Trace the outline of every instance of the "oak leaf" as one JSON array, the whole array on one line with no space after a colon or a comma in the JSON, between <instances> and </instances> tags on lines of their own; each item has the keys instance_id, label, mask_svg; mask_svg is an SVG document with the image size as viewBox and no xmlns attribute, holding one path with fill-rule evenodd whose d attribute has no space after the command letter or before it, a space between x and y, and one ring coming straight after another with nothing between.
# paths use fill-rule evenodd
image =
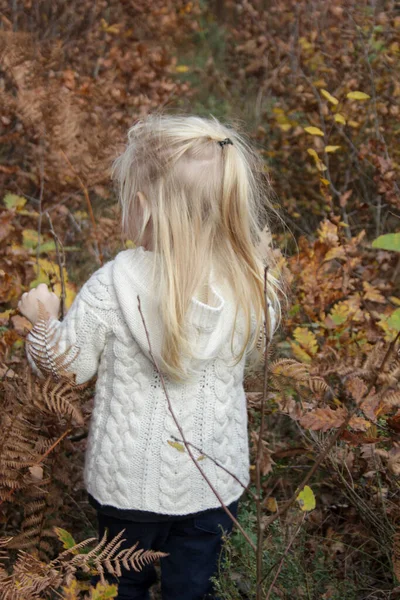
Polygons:
<instances>
[{"instance_id":1,"label":"oak leaf","mask_svg":"<svg viewBox=\"0 0 400 600\"><path fill-rule=\"evenodd\" d=\"M315 430L326 432L333 428L339 428L342 424L346 417L347 413L346 409L340 408L334 410L329 407L324 408L317 408L303 415L300 420L300 424L306 429Z\"/></svg>"}]
</instances>

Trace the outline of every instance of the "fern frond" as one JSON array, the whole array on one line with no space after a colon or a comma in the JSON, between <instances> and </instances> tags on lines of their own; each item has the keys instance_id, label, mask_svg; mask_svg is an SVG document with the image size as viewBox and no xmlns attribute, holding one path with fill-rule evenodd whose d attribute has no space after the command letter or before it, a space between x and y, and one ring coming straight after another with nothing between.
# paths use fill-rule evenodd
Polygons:
<instances>
[{"instance_id":1,"label":"fern frond","mask_svg":"<svg viewBox=\"0 0 400 600\"><path fill-rule=\"evenodd\" d=\"M310 377L308 381L308 386L311 391L315 393L325 393L329 392L331 388L330 387L322 377Z\"/></svg>"},{"instance_id":2,"label":"fern frond","mask_svg":"<svg viewBox=\"0 0 400 600\"><path fill-rule=\"evenodd\" d=\"M400 390L390 390L382 397L382 401L387 405L391 407L400 407Z\"/></svg>"},{"instance_id":3,"label":"fern frond","mask_svg":"<svg viewBox=\"0 0 400 600\"><path fill-rule=\"evenodd\" d=\"M280 376L293 379L302 382L307 381L310 375L309 371L309 367L306 363L301 363L293 359L288 359L284 358L273 362L271 366L271 371L274 376Z\"/></svg>"},{"instance_id":4,"label":"fern frond","mask_svg":"<svg viewBox=\"0 0 400 600\"><path fill-rule=\"evenodd\" d=\"M54 379L58 380L61 378L73 380L73 375L69 372L69 368L76 358L79 352L78 348L74 346L67 348L64 352L60 352L60 335L58 335L58 321L51 319L43 304L39 300L39 318L30 332L29 340L27 340L27 347L29 354L39 371L45 375L49 375Z\"/></svg>"},{"instance_id":5,"label":"fern frond","mask_svg":"<svg viewBox=\"0 0 400 600\"><path fill-rule=\"evenodd\" d=\"M55 381L50 377L48 377L42 386L42 398L48 410L62 417L70 415L80 426L84 425L84 419L81 411L73 402L77 402L78 398L74 390L69 381Z\"/></svg>"}]
</instances>

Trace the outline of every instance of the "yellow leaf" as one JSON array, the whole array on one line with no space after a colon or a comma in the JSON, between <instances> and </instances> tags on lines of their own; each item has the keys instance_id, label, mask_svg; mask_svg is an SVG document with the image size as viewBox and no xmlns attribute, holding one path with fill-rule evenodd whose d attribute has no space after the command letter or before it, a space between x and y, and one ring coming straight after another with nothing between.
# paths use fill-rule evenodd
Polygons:
<instances>
[{"instance_id":1,"label":"yellow leaf","mask_svg":"<svg viewBox=\"0 0 400 600\"><path fill-rule=\"evenodd\" d=\"M318 155L314 149L310 148L308 148L307 151L311 157L312 156L314 158L315 164L318 170L322 172L326 170L327 170L327 168L325 164L321 161Z\"/></svg>"},{"instance_id":2,"label":"yellow leaf","mask_svg":"<svg viewBox=\"0 0 400 600\"><path fill-rule=\"evenodd\" d=\"M116 584L110 584L106 581L105 584L98 582L95 589L92 588L91 593L90 600L103 600L115 598L118 594L118 588Z\"/></svg>"},{"instance_id":3,"label":"yellow leaf","mask_svg":"<svg viewBox=\"0 0 400 600\"><path fill-rule=\"evenodd\" d=\"M342 146L327 145L324 150L325 150L326 153L332 153L337 151Z\"/></svg>"},{"instance_id":4,"label":"yellow leaf","mask_svg":"<svg viewBox=\"0 0 400 600\"><path fill-rule=\"evenodd\" d=\"M279 128L283 131L285 132L290 130L292 127L293 126L289 123L281 123L283 124L278 124Z\"/></svg>"},{"instance_id":5,"label":"yellow leaf","mask_svg":"<svg viewBox=\"0 0 400 600\"><path fill-rule=\"evenodd\" d=\"M318 154L317 153L314 149L310 148L308 148L307 151L309 154L317 160L319 160Z\"/></svg>"},{"instance_id":6,"label":"yellow leaf","mask_svg":"<svg viewBox=\"0 0 400 600\"><path fill-rule=\"evenodd\" d=\"M334 120L338 123L340 123L344 125L346 124L346 121L344 117L341 113L338 113L334 115Z\"/></svg>"},{"instance_id":7,"label":"yellow leaf","mask_svg":"<svg viewBox=\"0 0 400 600\"><path fill-rule=\"evenodd\" d=\"M360 125L361 124L353 120L349 120L348 123L348 125L354 128L358 128Z\"/></svg>"},{"instance_id":8,"label":"yellow leaf","mask_svg":"<svg viewBox=\"0 0 400 600\"><path fill-rule=\"evenodd\" d=\"M324 262L336 259L346 259L345 249L341 246L337 246L330 249L329 249L324 258Z\"/></svg>"},{"instance_id":9,"label":"yellow leaf","mask_svg":"<svg viewBox=\"0 0 400 600\"><path fill-rule=\"evenodd\" d=\"M349 306L346 302L342 302L335 305L331 311L330 316L333 321L336 325L341 325L346 322L349 317L351 312Z\"/></svg>"},{"instance_id":10,"label":"yellow leaf","mask_svg":"<svg viewBox=\"0 0 400 600\"><path fill-rule=\"evenodd\" d=\"M297 497L301 510L308 512L314 510L316 506L316 500L314 494L312 490L309 486L305 486L302 490Z\"/></svg>"},{"instance_id":11,"label":"yellow leaf","mask_svg":"<svg viewBox=\"0 0 400 600\"><path fill-rule=\"evenodd\" d=\"M175 441L167 440L169 445L174 448L180 452L185 452L185 448L183 444L180 443Z\"/></svg>"},{"instance_id":12,"label":"yellow leaf","mask_svg":"<svg viewBox=\"0 0 400 600\"><path fill-rule=\"evenodd\" d=\"M79 589L77 580L74 578L68 586L62 586L63 594L62 598L65 600L74 600L78 599L79 595Z\"/></svg>"},{"instance_id":13,"label":"yellow leaf","mask_svg":"<svg viewBox=\"0 0 400 600\"><path fill-rule=\"evenodd\" d=\"M110 25L106 22L104 18L102 18L100 22L102 30L107 33L114 34L119 34L120 32L120 26L116 24L114 25Z\"/></svg>"},{"instance_id":14,"label":"yellow leaf","mask_svg":"<svg viewBox=\"0 0 400 600\"><path fill-rule=\"evenodd\" d=\"M338 229L336 225L330 221L326 219L320 223L318 230L318 236L320 241L325 243L330 246L336 246L339 240L338 235Z\"/></svg>"},{"instance_id":15,"label":"yellow leaf","mask_svg":"<svg viewBox=\"0 0 400 600\"><path fill-rule=\"evenodd\" d=\"M370 300L370 301L378 303L385 303L385 298L377 288L366 281L363 282L364 294L364 299Z\"/></svg>"},{"instance_id":16,"label":"yellow leaf","mask_svg":"<svg viewBox=\"0 0 400 600\"><path fill-rule=\"evenodd\" d=\"M308 41L307 38L304 37L300 37L299 39L299 43L304 50L309 50L313 49L313 44Z\"/></svg>"},{"instance_id":17,"label":"yellow leaf","mask_svg":"<svg viewBox=\"0 0 400 600\"><path fill-rule=\"evenodd\" d=\"M297 343L291 342L291 346L293 353L297 360L298 360L303 363L311 363L311 359L312 360L310 356L304 349L300 347Z\"/></svg>"},{"instance_id":18,"label":"yellow leaf","mask_svg":"<svg viewBox=\"0 0 400 600\"><path fill-rule=\"evenodd\" d=\"M363 92L359 91L353 91L355 92L350 92L347 94L347 98L357 100L365 100L370 98L371 97L367 94Z\"/></svg>"},{"instance_id":19,"label":"yellow leaf","mask_svg":"<svg viewBox=\"0 0 400 600\"><path fill-rule=\"evenodd\" d=\"M307 352L312 355L316 354L318 350L318 343L315 334L306 328L302 327L298 327L294 330L293 334L295 339L303 349Z\"/></svg>"},{"instance_id":20,"label":"yellow leaf","mask_svg":"<svg viewBox=\"0 0 400 600\"><path fill-rule=\"evenodd\" d=\"M337 105L339 101L338 100L338 99L331 95L327 90L323 89L321 89L321 94L330 102L334 105Z\"/></svg>"},{"instance_id":21,"label":"yellow leaf","mask_svg":"<svg viewBox=\"0 0 400 600\"><path fill-rule=\"evenodd\" d=\"M176 72L181 73L185 73L189 71L189 67L185 65L180 65L176 66Z\"/></svg>"},{"instance_id":22,"label":"yellow leaf","mask_svg":"<svg viewBox=\"0 0 400 600\"><path fill-rule=\"evenodd\" d=\"M312 126L307 126L309 127L305 127L303 130L312 135L323 136L324 136L324 134L322 130L316 127Z\"/></svg>"},{"instance_id":23,"label":"yellow leaf","mask_svg":"<svg viewBox=\"0 0 400 600\"><path fill-rule=\"evenodd\" d=\"M320 182L325 185L327 186L331 184L330 183L329 180L324 178L320 178Z\"/></svg>"}]
</instances>

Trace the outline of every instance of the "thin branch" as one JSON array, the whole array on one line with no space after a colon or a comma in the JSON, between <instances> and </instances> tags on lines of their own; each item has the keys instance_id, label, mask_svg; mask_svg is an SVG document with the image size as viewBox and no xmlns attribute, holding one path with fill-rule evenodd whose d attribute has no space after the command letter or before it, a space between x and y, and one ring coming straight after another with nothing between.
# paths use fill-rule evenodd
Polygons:
<instances>
[{"instance_id":1,"label":"thin branch","mask_svg":"<svg viewBox=\"0 0 400 600\"><path fill-rule=\"evenodd\" d=\"M254 551L256 551L256 546L231 512L224 503L221 497L203 470L194 456L190 447L190 445L186 440L181 426L174 412L166 386L164 377L153 354L149 334L142 310L139 294L137 297L138 303L138 308L145 331L150 355L161 382L162 386L168 405L171 414L176 426L178 429L184 444L191 459L218 500L224 510L228 515Z\"/></svg>"},{"instance_id":2,"label":"thin branch","mask_svg":"<svg viewBox=\"0 0 400 600\"><path fill-rule=\"evenodd\" d=\"M100 264L103 264L103 257L99 242L97 226L94 215L92 206L87 188L83 182L81 178L74 168L72 164L66 154L61 150L60 151L63 157L69 166L71 170L77 179L79 183L85 198L87 205L95 237L96 246L96 250L99 258Z\"/></svg>"},{"instance_id":3,"label":"thin branch","mask_svg":"<svg viewBox=\"0 0 400 600\"><path fill-rule=\"evenodd\" d=\"M224 466L220 464L217 460L190 442L186 442L201 455L211 460L214 464L223 470L238 482L245 491L255 500L256 498L255 494L246 486L241 481L235 474L230 471ZM183 440L178 439L174 436L171 436L173 440L183 444Z\"/></svg>"},{"instance_id":4,"label":"thin branch","mask_svg":"<svg viewBox=\"0 0 400 600\"><path fill-rule=\"evenodd\" d=\"M42 208L42 204L44 189L44 170L43 149L43 145L41 146L42 152L41 151L40 170L40 190L38 202L38 214L39 212L38 221L38 227L37 231L38 233L38 237L36 253L36 258L37 276L39 276L40 268L39 264L40 250L40 243L42 223L42 214L43 216Z\"/></svg>"},{"instance_id":5,"label":"thin branch","mask_svg":"<svg viewBox=\"0 0 400 600\"><path fill-rule=\"evenodd\" d=\"M65 314L66 288L65 283L64 273L65 263L65 254L61 243L57 235L54 230L51 218L48 212L45 212L46 216L49 222L50 232L54 240L56 251L57 261L59 269L61 289L61 320L64 318Z\"/></svg>"},{"instance_id":6,"label":"thin branch","mask_svg":"<svg viewBox=\"0 0 400 600\"><path fill-rule=\"evenodd\" d=\"M268 265L264 271L264 321L265 337L264 360L264 383L260 409L261 413L261 419L257 446L256 463L256 500L257 545L256 556L256 600L262 600L262 578L263 556L263 551L264 529L262 521L262 505L261 468L263 448L263 440L265 424L265 407L267 402L267 398L269 377L269 363L268 358L270 338L270 333L269 306L267 293Z\"/></svg>"}]
</instances>

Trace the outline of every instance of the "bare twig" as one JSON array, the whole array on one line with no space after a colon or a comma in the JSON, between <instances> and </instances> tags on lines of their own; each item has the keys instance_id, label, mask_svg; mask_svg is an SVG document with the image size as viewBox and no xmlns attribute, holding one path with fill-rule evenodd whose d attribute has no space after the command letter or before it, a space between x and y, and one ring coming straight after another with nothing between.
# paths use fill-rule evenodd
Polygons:
<instances>
[{"instance_id":1,"label":"bare twig","mask_svg":"<svg viewBox=\"0 0 400 600\"><path fill-rule=\"evenodd\" d=\"M209 459L220 468L227 473L238 482L245 491L255 500L256 498L255 494L244 485L238 477L224 466L220 464L217 460L190 442L186 442L201 455ZM178 439L174 436L171 436L173 440L183 444L183 440Z\"/></svg>"},{"instance_id":2,"label":"bare twig","mask_svg":"<svg viewBox=\"0 0 400 600\"><path fill-rule=\"evenodd\" d=\"M57 235L54 230L51 218L48 212L45 212L46 216L49 222L50 232L53 237L55 245L56 251L57 261L59 269L61 289L61 320L64 318L65 314L66 288L65 283L64 273L65 263L65 256L63 248L61 243Z\"/></svg>"},{"instance_id":3,"label":"bare twig","mask_svg":"<svg viewBox=\"0 0 400 600\"><path fill-rule=\"evenodd\" d=\"M263 555L263 549L264 529L262 521L262 504L261 469L263 446L263 439L265 423L265 408L267 400L269 373L269 364L268 357L270 337L269 307L267 292L268 266L264 269L264 319L265 337L264 360L264 383L260 409L261 415L260 427L257 446L257 452L255 465L256 467L256 496L255 500L256 504L257 530L256 570L256 600L262 600L262 577Z\"/></svg>"},{"instance_id":4,"label":"bare twig","mask_svg":"<svg viewBox=\"0 0 400 600\"><path fill-rule=\"evenodd\" d=\"M39 261L40 253L40 244L42 221L42 214L43 216L42 208L42 204L44 189L44 171L43 148L43 143L41 146L42 153L41 151L40 168L40 190L38 202L38 214L39 212L38 221L38 227L37 231L38 233L38 237L36 253L36 258L37 276L39 275L40 269Z\"/></svg>"},{"instance_id":5,"label":"bare twig","mask_svg":"<svg viewBox=\"0 0 400 600\"><path fill-rule=\"evenodd\" d=\"M142 310L139 295L137 296L138 304L138 308L145 331L150 355L156 370L160 378L161 383L168 405L171 415L180 434L184 445L192 461L220 503L225 512L226 512L253 550L256 551L256 546L231 512L227 507L219 494L203 470L194 456L190 447L190 444L187 442L181 426L174 412L166 386L164 377L153 354L149 334Z\"/></svg>"},{"instance_id":6,"label":"bare twig","mask_svg":"<svg viewBox=\"0 0 400 600\"><path fill-rule=\"evenodd\" d=\"M100 264L103 264L103 257L99 242L97 226L95 219L91 202L89 196L88 190L81 178L74 168L72 164L66 154L61 150L60 152L78 181L80 185L85 198L93 229L94 235L95 235L96 249Z\"/></svg>"}]
</instances>

